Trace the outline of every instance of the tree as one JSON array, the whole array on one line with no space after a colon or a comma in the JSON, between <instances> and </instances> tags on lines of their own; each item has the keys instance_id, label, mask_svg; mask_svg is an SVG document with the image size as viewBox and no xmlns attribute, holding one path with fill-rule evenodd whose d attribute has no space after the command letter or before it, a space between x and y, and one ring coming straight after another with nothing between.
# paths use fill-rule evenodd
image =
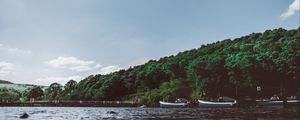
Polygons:
<instances>
[{"instance_id":1,"label":"tree","mask_svg":"<svg viewBox=\"0 0 300 120\"><path fill-rule=\"evenodd\" d=\"M40 86L33 86L35 87L31 88L27 94L27 97L30 98L36 99L40 98L44 95L43 91Z\"/></svg>"},{"instance_id":2,"label":"tree","mask_svg":"<svg viewBox=\"0 0 300 120\"><path fill-rule=\"evenodd\" d=\"M20 94L19 92L14 89L10 89L2 88L0 90L0 103L3 102L15 102L19 100Z\"/></svg>"},{"instance_id":3,"label":"tree","mask_svg":"<svg viewBox=\"0 0 300 120\"><path fill-rule=\"evenodd\" d=\"M78 83L74 80L71 80L67 82L64 87L64 91L66 91L68 93L74 90L77 84Z\"/></svg>"},{"instance_id":4,"label":"tree","mask_svg":"<svg viewBox=\"0 0 300 120\"><path fill-rule=\"evenodd\" d=\"M51 100L59 100L61 96L62 90L62 86L58 83L52 83L45 91L46 99Z\"/></svg>"},{"instance_id":5,"label":"tree","mask_svg":"<svg viewBox=\"0 0 300 120\"><path fill-rule=\"evenodd\" d=\"M74 99L75 95L76 96L74 91L76 87L77 83L75 80L71 80L69 81L65 84L64 89L61 95L63 98L64 99L68 100L69 99Z\"/></svg>"}]
</instances>

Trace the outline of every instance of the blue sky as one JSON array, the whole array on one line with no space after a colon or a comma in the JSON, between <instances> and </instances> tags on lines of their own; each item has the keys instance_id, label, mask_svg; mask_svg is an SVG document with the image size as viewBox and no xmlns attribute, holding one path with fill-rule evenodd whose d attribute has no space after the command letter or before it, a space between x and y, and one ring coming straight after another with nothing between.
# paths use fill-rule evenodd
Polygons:
<instances>
[{"instance_id":1,"label":"blue sky","mask_svg":"<svg viewBox=\"0 0 300 120\"><path fill-rule=\"evenodd\" d=\"M234 38L249 34L253 32L262 32L267 29L273 29L281 27L287 29L294 29L300 26L299 0L84 0L0 0L0 79L3 79L18 83L26 83L48 85L53 82L58 82L64 84L67 80L72 79L79 80L89 75L98 73L105 74L119 69L144 63L149 60L176 54L181 51L197 48L202 45L229 38Z\"/></svg>"}]
</instances>

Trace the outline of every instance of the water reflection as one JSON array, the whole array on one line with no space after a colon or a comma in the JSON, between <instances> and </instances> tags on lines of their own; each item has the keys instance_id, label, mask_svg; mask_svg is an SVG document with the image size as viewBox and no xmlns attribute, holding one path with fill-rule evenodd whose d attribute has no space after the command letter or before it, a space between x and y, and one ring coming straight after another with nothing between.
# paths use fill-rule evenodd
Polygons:
<instances>
[{"instance_id":1,"label":"water reflection","mask_svg":"<svg viewBox=\"0 0 300 120\"><path fill-rule=\"evenodd\" d=\"M0 107L0 120L15 120L20 118L18 117L25 112L29 114L28 120L90 120L94 120L117 119L300 119L300 109L288 109L266 108L257 108L243 109L239 108L215 109L187 108L132 108L114 108L92 107Z\"/></svg>"}]
</instances>

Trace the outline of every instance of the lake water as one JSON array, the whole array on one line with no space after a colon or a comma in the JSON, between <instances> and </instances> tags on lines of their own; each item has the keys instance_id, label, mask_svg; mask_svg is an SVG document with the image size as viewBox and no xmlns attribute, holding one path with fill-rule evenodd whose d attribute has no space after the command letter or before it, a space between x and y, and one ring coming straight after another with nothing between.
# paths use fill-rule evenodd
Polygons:
<instances>
[{"instance_id":1,"label":"lake water","mask_svg":"<svg viewBox=\"0 0 300 120\"><path fill-rule=\"evenodd\" d=\"M30 116L25 120L94 120L127 119L283 119L287 120L296 119L300 120L300 109L282 108L281 109L275 108L251 108L247 109L235 108L218 109L190 108L122 108L88 107L0 107L0 120L15 120L19 118L25 111Z\"/></svg>"}]
</instances>

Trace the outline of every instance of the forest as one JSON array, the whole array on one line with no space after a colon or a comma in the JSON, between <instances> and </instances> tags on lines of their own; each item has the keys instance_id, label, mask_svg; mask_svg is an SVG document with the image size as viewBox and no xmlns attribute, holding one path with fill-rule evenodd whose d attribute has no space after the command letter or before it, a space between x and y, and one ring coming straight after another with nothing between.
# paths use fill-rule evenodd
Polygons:
<instances>
[{"instance_id":1,"label":"forest","mask_svg":"<svg viewBox=\"0 0 300 120\"><path fill-rule=\"evenodd\" d=\"M267 30L262 33L254 33L234 39L227 39L206 45L202 45L198 48L178 53L178 54L160 58L159 60L151 60L142 65L134 66L127 69L104 75L91 75L78 82L71 80L63 86L57 83L51 84L48 88L42 89L38 86L29 89L22 93L14 93L14 90L1 90L0 95L10 97L6 94L14 94L18 97L6 98L10 100L16 100L32 98L43 100L73 100L92 101L107 100L111 101L118 100L133 100L137 99L142 103L151 106L156 105L159 100L172 101L178 98L185 98L194 101L200 98L215 98L219 96L230 96L234 98L240 98L246 96L268 98L274 94L289 96L293 96L300 95L300 27L297 29L287 30L280 28L272 30ZM258 85L262 90L257 91Z\"/></svg>"}]
</instances>

